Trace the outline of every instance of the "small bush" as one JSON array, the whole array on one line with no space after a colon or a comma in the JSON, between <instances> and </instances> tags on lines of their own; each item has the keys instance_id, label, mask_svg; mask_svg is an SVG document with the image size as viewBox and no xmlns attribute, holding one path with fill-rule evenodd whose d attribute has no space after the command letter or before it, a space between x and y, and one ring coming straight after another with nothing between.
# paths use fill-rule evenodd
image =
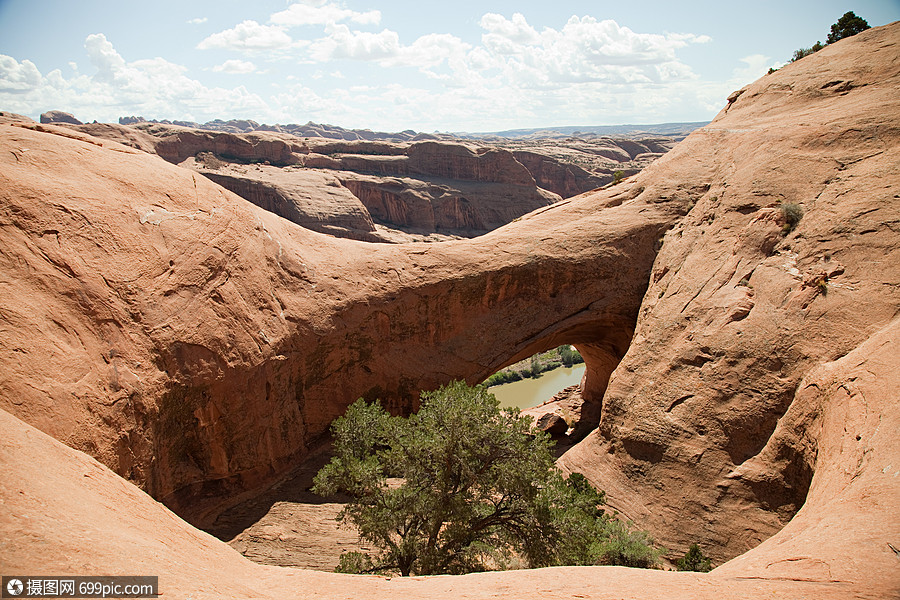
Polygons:
<instances>
[{"instance_id":1,"label":"small bush","mask_svg":"<svg viewBox=\"0 0 900 600\"><path fill-rule=\"evenodd\" d=\"M578 351L569 345L562 345L558 350L562 364L567 367L570 367L576 364L583 362L583 359Z\"/></svg>"},{"instance_id":2,"label":"small bush","mask_svg":"<svg viewBox=\"0 0 900 600\"><path fill-rule=\"evenodd\" d=\"M825 47L818 40L812 47L806 48L801 48L795 51L794 52L790 62L794 62L812 54L820 50Z\"/></svg>"},{"instance_id":3,"label":"small bush","mask_svg":"<svg viewBox=\"0 0 900 600\"><path fill-rule=\"evenodd\" d=\"M613 174L613 185L615 185L619 184L623 180L625 175L624 171L620 170L616 170Z\"/></svg>"},{"instance_id":4,"label":"small bush","mask_svg":"<svg viewBox=\"0 0 900 600\"><path fill-rule=\"evenodd\" d=\"M804 213L803 209L799 204L793 203L783 203L780 208L782 214L785 221L785 224L783 228L785 233L788 233L794 229L800 221Z\"/></svg>"},{"instance_id":5,"label":"small bush","mask_svg":"<svg viewBox=\"0 0 900 600\"><path fill-rule=\"evenodd\" d=\"M683 557L677 561L676 566L678 571L686 571L709 572L712 568L710 559L704 555L698 544L693 543Z\"/></svg>"},{"instance_id":6,"label":"small bush","mask_svg":"<svg viewBox=\"0 0 900 600\"><path fill-rule=\"evenodd\" d=\"M364 553L357 551L348 551L341 554L338 565L333 572L340 573L360 574L372 572L376 568L370 556Z\"/></svg>"},{"instance_id":7,"label":"small bush","mask_svg":"<svg viewBox=\"0 0 900 600\"><path fill-rule=\"evenodd\" d=\"M637 568L657 568L660 563L660 557L664 554L664 550L654 547L654 539L646 532L631 529L630 525L615 518L606 520L606 527L605 536L593 544L591 550L596 557L595 564L623 566Z\"/></svg>"}]
</instances>

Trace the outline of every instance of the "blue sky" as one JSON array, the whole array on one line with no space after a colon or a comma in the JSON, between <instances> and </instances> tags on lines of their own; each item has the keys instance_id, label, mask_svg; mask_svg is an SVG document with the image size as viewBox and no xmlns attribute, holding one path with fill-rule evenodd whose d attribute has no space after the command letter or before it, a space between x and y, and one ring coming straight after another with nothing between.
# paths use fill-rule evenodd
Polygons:
<instances>
[{"instance_id":1,"label":"blue sky","mask_svg":"<svg viewBox=\"0 0 900 600\"><path fill-rule=\"evenodd\" d=\"M119 116L205 121L215 118L246 118L268 123L322 123L387 131L484 131L552 126L695 121L711 119L725 103L726 95L786 61L797 48L825 40L831 24L850 9L876 27L900 19L900 0L857 0L851 5L830 0L729 2L695 1L593 2L561 0L530 2L456 0L442 3L352 0L169 1L139 2L99 0L0 0L0 109L35 117L49 109L65 110L85 121L115 122Z\"/></svg>"}]
</instances>

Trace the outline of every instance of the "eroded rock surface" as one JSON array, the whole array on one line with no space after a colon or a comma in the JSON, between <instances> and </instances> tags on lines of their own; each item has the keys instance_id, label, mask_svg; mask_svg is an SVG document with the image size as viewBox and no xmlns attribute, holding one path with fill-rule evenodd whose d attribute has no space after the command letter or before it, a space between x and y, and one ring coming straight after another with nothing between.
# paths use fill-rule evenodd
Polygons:
<instances>
[{"instance_id":1,"label":"eroded rock surface","mask_svg":"<svg viewBox=\"0 0 900 600\"><path fill-rule=\"evenodd\" d=\"M677 173L681 181L708 182L709 190L662 241L629 351L610 379L598 430L562 459L568 469L581 471L610 494L616 508L655 532L665 531L664 544L680 550L703 540L717 563L742 553L780 530L803 505L818 463L813 433L768 453L805 390L804 378L821 365L845 356L896 317L900 301L900 129L896 126L900 107L890 88L898 84L896 25L805 58L751 84L715 120L655 164L644 193L672 199L680 192L659 178L661 172ZM803 217L792 231L780 206L788 203L802 206Z\"/></svg>"},{"instance_id":2,"label":"eroded rock surface","mask_svg":"<svg viewBox=\"0 0 900 600\"><path fill-rule=\"evenodd\" d=\"M52 110L41 114L40 119L40 123L63 123L80 125L83 123L70 113L58 110Z\"/></svg>"},{"instance_id":3,"label":"eroded rock surface","mask_svg":"<svg viewBox=\"0 0 900 600\"><path fill-rule=\"evenodd\" d=\"M93 124L78 126L77 130L159 155L170 162L196 170L257 205L315 231L358 240L399 242L478 236L510 222L535 209L613 182L615 170L632 176L674 145L674 138L558 141L536 140L485 144L451 139L429 140L416 136L407 143L358 138L297 137L280 130L225 126L214 131L169 123L122 120L131 125ZM360 202L349 202L330 185L334 177L308 174L312 171L330 171Z\"/></svg>"}]
</instances>

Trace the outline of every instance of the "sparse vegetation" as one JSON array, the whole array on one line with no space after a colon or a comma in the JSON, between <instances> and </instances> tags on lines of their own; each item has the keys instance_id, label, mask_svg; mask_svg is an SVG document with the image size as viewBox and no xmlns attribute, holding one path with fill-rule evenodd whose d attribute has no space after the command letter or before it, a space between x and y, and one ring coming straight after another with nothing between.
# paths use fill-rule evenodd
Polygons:
<instances>
[{"instance_id":1,"label":"sparse vegetation","mask_svg":"<svg viewBox=\"0 0 900 600\"><path fill-rule=\"evenodd\" d=\"M205 167L213 170L217 170L223 167L226 163L220 159L212 152L204 151L197 154L195 158L196 161Z\"/></svg>"},{"instance_id":2,"label":"sparse vegetation","mask_svg":"<svg viewBox=\"0 0 900 600\"><path fill-rule=\"evenodd\" d=\"M784 233L788 233L794 230L802 218L804 213L803 208L799 204L787 202L781 204L780 209L785 223L783 226Z\"/></svg>"},{"instance_id":3,"label":"sparse vegetation","mask_svg":"<svg viewBox=\"0 0 900 600\"><path fill-rule=\"evenodd\" d=\"M484 384L490 386L499 385L521 380L525 378L538 377L542 373L563 366L568 367L585 362L579 352L570 345L563 345L553 350L535 355L530 358L507 367L490 376Z\"/></svg>"},{"instance_id":4,"label":"sparse vegetation","mask_svg":"<svg viewBox=\"0 0 900 600\"><path fill-rule=\"evenodd\" d=\"M617 185L617 184L621 183L624 178L625 174L624 171L620 170L616 170L613 174L613 185Z\"/></svg>"},{"instance_id":5,"label":"sparse vegetation","mask_svg":"<svg viewBox=\"0 0 900 600\"><path fill-rule=\"evenodd\" d=\"M338 570L348 572L416 574L461 573L524 565L532 567L567 564L622 564L630 566L655 566L662 551L650 547L652 538L603 512L604 494L595 490L583 476L574 474L565 480L554 464L549 435L531 429L531 420L514 409L499 409L497 400L482 386L470 387L456 381L436 391L423 393L420 411L408 419L391 416L378 405L357 401L332 425L335 457L315 477L314 492L327 496L341 491L352 497L338 518L356 527L362 540L375 547L373 551L343 554Z\"/></svg>"},{"instance_id":6,"label":"sparse vegetation","mask_svg":"<svg viewBox=\"0 0 900 600\"><path fill-rule=\"evenodd\" d=\"M790 62L794 62L821 50L824 47L819 40L815 44L808 48L802 48L795 50L790 61Z\"/></svg>"},{"instance_id":7,"label":"sparse vegetation","mask_svg":"<svg viewBox=\"0 0 900 600\"><path fill-rule=\"evenodd\" d=\"M865 30L870 28L867 22L863 19L859 17L852 11L847 11L836 23L832 25L826 40L826 45L831 44L840 40L857 34ZM794 62L812 54L820 50L825 47L819 40L814 45L808 48L800 48L794 52L790 62ZM774 71L771 68L770 73Z\"/></svg>"},{"instance_id":8,"label":"sparse vegetation","mask_svg":"<svg viewBox=\"0 0 900 600\"><path fill-rule=\"evenodd\" d=\"M677 561L676 566L677 570L682 571L686 571L709 572L712 568L710 559L704 554L697 543L693 543L683 557Z\"/></svg>"},{"instance_id":9,"label":"sparse vegetation","mask_svg":"<svg viewBox=\"0 0 900 600\"><path fill-rule=\"evenodd\" d=\"M630 523L626 523L618 519L608 519L606 523L604 535L592 544L590 551L594 559L593 564L622 566L638 568L654 568L659 566L660 559L665 550L654 547L655 542L647 532L633 530Z\"/></svg>"}]
</instances>

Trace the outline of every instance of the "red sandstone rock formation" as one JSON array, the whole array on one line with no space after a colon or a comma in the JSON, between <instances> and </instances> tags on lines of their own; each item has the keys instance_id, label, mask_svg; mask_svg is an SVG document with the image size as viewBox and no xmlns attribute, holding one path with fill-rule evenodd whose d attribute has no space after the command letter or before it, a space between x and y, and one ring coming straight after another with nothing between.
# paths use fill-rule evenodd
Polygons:
<instances>
[{"instance_id":1,"label":"red sandstone rock formation","mask_svg":"<svg viewBox=\"0 0 900 600\"><path fill-rule=\"evenodd\" d=\"M320 170L306 169L286 169L265 165L245 165L223 162L211 155L200 153L198 159L190 158L179 165L196 170L209 179L261 208L308 229L337 236L372 242L387 241L378 234L369 210L334 174Z\"/></svg>"},{"instance_id":2,"label":"red sandstone rock formation","mask_svg":"<svg viewBox=\"0 0 900 600\"><path fill-rule=\"evenodd\" d=\"M10 361L1 379L4 407L77 448L85 449L181 511L202 518L203 501L251 488L296 460L350 402L360 396L384 398L397 408L410 408L419 390L434 387L452 377L484 378L498 368L568 339L585 344L582 351L611 366L624 354L661 232L683 214L684 203L646 204L596 197L549 207L522 220L518 226L464 243L378 247L317 235L251 205L195 173L133 149L44 124L42 131L3 125L2 201L6 209L3 275L15 283L1 301L11 325L2 338Z\"/></svg>"},{"instance_id":3,"label":"red sandstone rock formation","mask_svg":"<svg viewBox=\"0 0 900 600\"><path fill-rule=\"evenodd\" d=\"M40 115L40 122L45 124L52 123L62 123L69 124L80 125L83 123L70 113L58 110L51 110Z\"/></svg>"},{"instance_id":4,"label":"red sandstone rock formation","mask_svg":"<svg viewBox=\"0 0 900 600\"><path fill-rule=\"evenodd\" d=\"M539 350L573 342L587 361L584 398L603 407L598 430L563 457L563 467L582 472L607 492L610 502L677 552L697 540L718 562L757 547L708 575L637 572L620 569L557 569L396 582L354 577L359 595L443 595L479 597L540 587L607 597L893 597L900 591L894 551L900 532L900 446L897 442L898 347L900 182L898 23L839 42L750 85L716 120L621 186L556 203L474 241L376 246L314 234L259 209L203 178L137 150L50 125L0 125L0 314L0 403L17 418L97 458L198 522L223 496L259 485L299 458L349 402L359 396L384 398L396 411L414 407L416 392L463 375L473 381ZM186 525L105 469L9 416L3 416L3 570L92 568L102 573L131 571L136 564L164 575L173 593L284 597L311 588L319 598L346 592L345 578L253 566ZM786 202L801 204L805 215L792 231L778 206Z\"/></svg>"},{"instance_id":5,"label":"red sandstone rock formation","mask_svg":"<svg viewBox=\"0 0 900 600\"><path fill-rule=\"evenodd\" d=\"M803 505L817 468L815 433L799 434L789 416L810 392L805 379L822 366L847 354L896 317L900 301L900 253L896 223L900 222L900 136L897 124L900 107L894 89L899 83L897 25L827 49L754 82L709 125L635 178L646 194L669 202L683 193L675 181L705 182L710 186L684 219L664 236L628 354L614 373L605 396L599 430L562 459L568 469L581 471L610 494L617 509L663 536L666 546L680 550L703 539L717 563L740 554L779 531ZM805 211L798 225L790 231L779 205L795 202ZM783 430L799 437L787 445L779 440Z\"/></svg>"}]
</instances>

